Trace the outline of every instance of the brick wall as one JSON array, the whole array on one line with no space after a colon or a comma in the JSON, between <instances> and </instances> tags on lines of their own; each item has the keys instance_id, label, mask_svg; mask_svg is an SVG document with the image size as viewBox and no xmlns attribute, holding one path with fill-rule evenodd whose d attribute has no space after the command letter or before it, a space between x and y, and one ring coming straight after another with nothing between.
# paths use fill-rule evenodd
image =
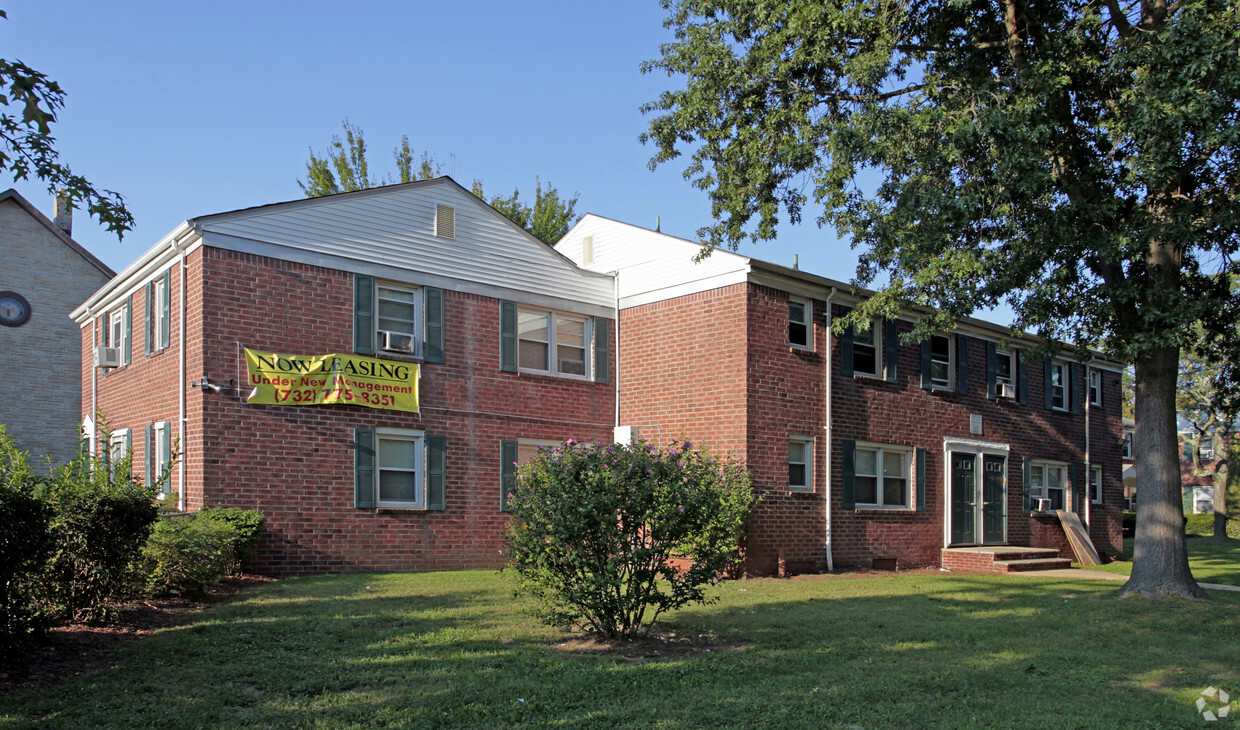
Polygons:
<instances>
[{"instance_id":1,"label":"brick wall","mask_svg":"<svg viewBox=\"0 0 1240 730\"><path fill-rule=\"evenodd\" d=\"M655 425L669 433L721 445L746 460L761 497L747 541L746 572L753 574L817 570L826 567L826 516L823 448L826 442L823 413L827 334L825 300L813 300L812 351L791 347L788 340L788 294L759 285L736 285L625 310L621 314L621 423ZM1007 444L1007 543L1032 546L1031 518L1023 512L1023 458L1079 463L1085 459L1085 416L1044 409L1042 362L1027 363L1027 404L987 399L985 342L970 338L968 348L968 387L966 392L922 389L920 344L901 344L897 351L896 381L840 375L840 348L832 345L832 411L831 540L834 565L869 567L874 559L895 559L901 568L938 565L945 533L944 437ZM925 510L844 509L841 494L842 441L848 439L927 450ZM1104 502L1090 507L1091 533L1100 552L1119 552L1121 506L1119 374L1103 372L1103 406L1090 412L1091 459L1104 467ZM790 491L787 486L788 439L794 435L814 438L813 492ZM982 435L970 433L970 415L982 416ZM911 329L911 323L900 322L900 333ZM1086 388L1079 382L1079 395L1084 403Z\"/></svg>"}]
</instances>

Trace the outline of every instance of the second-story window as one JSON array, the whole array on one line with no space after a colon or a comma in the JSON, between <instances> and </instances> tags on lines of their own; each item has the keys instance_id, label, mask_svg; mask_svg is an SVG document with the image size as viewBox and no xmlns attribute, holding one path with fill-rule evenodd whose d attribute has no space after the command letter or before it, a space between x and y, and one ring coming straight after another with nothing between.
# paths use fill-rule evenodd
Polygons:
<instances>
[{"instance_id":1,"label":"second-story window","mask_svg":"<svg viewBox=\"0 0 1240 730\"><path fill-rule=\"evenodd\" d=\"M795 299L789 299L789 342L794 347L812 349L811 330L811 322L812 308L809 300Z\"/></svg>"},{"instance_id":2,"label":"second-story window","mask_svg":"<svg viewBox=\"0 0 1240 730\"><path fill-rule=\"evenodd\" d=\"M520 370L584 377L589 373L590 322L588 318L555 312L548 312L520 309L517 316L518 356Z\"/></svg>"},{"instance_id":3,"label":"second-story window","mask_svg":"<svg viewBox=\"0 0 1240 730\"><path fill-rule=\"evenodd\" d=\"M1060 362L1052 362L1049 381L1050 392L1048 400L1053 410L1067 410L1067 364Z\"/></svg>"},{"instance_id":4,"label":"second-story window","mask_svg":"<svg viewBox=\"0 0 1240 730\"><path fill-rule=\"evenodd\" d=\"M385 351L420 355L421 338L421 297L419 288L379 282L376 286L376 319L377 349Z\"/></svg>"},{"instance_id":5,"label":"second-story window","mask_svg":"<svg viewBox=\"0 0 1240 730\"><path fill-rule=\"evenodd\" d=\"M866 331L856 331L853 335L853 366L854 374L872 377L881 377L881 370L880 349L878 345L878 339L879 323L875 320Z\"/></svg>"},{"instance_id":6,"label":"second-story window","mask_svg":"<svg viewBox=\"0 0 1240 730\"><path fill-rule=\"evenodd\" d=\"M952 342L951 337L944 335L933 335L930 340L930 378L931 386L935 388L950 388L952 384L953 361Z\"/></svg>"},{"instance_id":7,"label":"second-story window","mask_svg":"<svg viewBox=\"0 0 1240 730\"><path fill-rule=\"evenodd\" d=\"M1102 390L1101 383L1101 371L1095 370L1090 370L1088 378L1089 386L1089 402L1091 406L1102 406L1101 394Z\"/></svg>"}]
</instances>

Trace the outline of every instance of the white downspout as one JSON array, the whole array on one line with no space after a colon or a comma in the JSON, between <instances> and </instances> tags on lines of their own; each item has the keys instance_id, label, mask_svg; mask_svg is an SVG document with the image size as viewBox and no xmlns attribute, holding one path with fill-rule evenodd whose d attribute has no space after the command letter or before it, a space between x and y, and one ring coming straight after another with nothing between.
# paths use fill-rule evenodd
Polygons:
<instances>
[{"instance_id":1,"label":"white downspout","mask_svg":"<svg viewBox=\"0 0 1240 730\"><path fill-rule=\"evenodd\" d=\"M1093 466L1091 456L1090 422L1091 408L1090 388L1093 357L1085 365L1085 379L1083 396L1084 400L1085 429L1084 450L1084 464L1083 487L1085 494L1082 501L1085 513L1085 524L1087 528L1087 537L1092 515L1092 491L1091 482Z\"/></svg>"},{"instance_id":2,"label":"white downspout","mask_svg":"<svg viewBox=\"0 0 1240 730\"><path fill-rule=\"evenodd\" d=\"M186 337L186 320L187 310L186 299L187 283L187 268L184 251L179 240L174 240L178 252L180 287L180 318L179 331L180 347L178 388L179 392L178 438L179 446L177 486L178 490L178 511L182 512L186 510L186 405L187 395L186 372L187 368Z\"/></svg>"},{"instance_id":3,"label":"white downspout","mask_svg":"<svg viewBox=\"0 0 1240 730\"><path fill-rule=\"evenodd\" d=\"M825 433L824 464L824 495L826 542L825 547L828 572L833 571L831 519L831 494L832 462L831 457L833 445L832 439L831 396L832 368L832 339L831 328L833 316L832 307L832 300L837 292L836 287L832 287L826 299L825 369L824 386L824 429Z\"/></svg>"},{"instance_id":4,"label":"white downspout","mask_svg":"<svg viewBox=\"0 0 1240 730\"><path fill-rule=\"evenodd\" d=\"M91 307L88 304L87 313L91 323L91 332L92 338L89 354L91 365L91 410L89 416L93 425L90 435L90 453L93 458L98 452L97 435L98 431L97 416L98 412L97 397L97 383L98 367L94 365L95 350L98 339L97 322Z\"/></svg>"},{"instance_id":5,"label":"white downspout","mask_svg":"<svg viewBox=\"0 0 1240 730\"><path fill-rule=\"evenodd\" d=\"M615 406L614 427L621 426L620 379L620 317L619 270L613 272L613 291L615 303L615 318L613 327L615 334L614 360L616 364L615 389Z\"/></svg>"}]
</instances>

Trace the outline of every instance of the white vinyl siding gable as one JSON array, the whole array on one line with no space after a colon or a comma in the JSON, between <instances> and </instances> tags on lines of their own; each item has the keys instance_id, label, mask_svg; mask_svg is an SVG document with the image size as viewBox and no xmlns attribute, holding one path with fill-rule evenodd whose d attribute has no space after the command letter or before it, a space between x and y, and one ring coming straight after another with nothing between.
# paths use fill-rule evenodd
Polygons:
<instances>
[{"instance_id":1,"label":"white vinyl siding gable","mask_svg":"<svg viewBox=\"0 0 1240 730\"><path fill-rule=\"evenodd\" d=\"M249 250L248 242L276 245L314 255L330 256L479 284L614 309L614 279L585 272L452 182L444 179L259 208L204 217L199 223L205 244L232 250ZM454 209L453 239L436 235L436 213L444 206Z\"/></svg>"}]
</instances>

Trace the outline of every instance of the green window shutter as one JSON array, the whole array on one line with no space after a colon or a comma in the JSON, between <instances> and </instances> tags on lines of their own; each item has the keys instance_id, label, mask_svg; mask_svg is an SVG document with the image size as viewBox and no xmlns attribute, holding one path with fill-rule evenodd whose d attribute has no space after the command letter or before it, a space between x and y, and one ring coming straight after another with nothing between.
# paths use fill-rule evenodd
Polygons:
<instances>
[{"instance_id":1,"label":"green window shutter","mask_svg":"<svg viewBox=\"0 0 1240 730\"><path fill-rule=\"evenodd\" d=\"M152 425L144 426L144 483L149 489L154 483L153 479L155 459L153 429Z\"/></svg>"},{"instance_id":2,"label":"green window shutter","mask_svg":"<svg viewBox=\"0 0 1240 730\"><path fill-rule=\"evenodd\" d=\"M1032 460L1029 458L1025 458L1022 464L1023 494L1023 511L1027 514L1031 513L1033 505L1031 492L1032 472Z\"/></svg>"},{"instance_id":3,"label":"green window shutter","mask_svg":"<svg viewBox=\"0 0 1240 730\"><path fill-rule=\"evenodd\" d=\"M434 363L443 363L445 359L444 346L445 342L444 327L444 293L441 288L431 287L424 287L425 323L425 340L423 344L423 357L425 362Z\"/></svg>"},{"instance_id":4,"label":"green window shutter","mask_svg":"<svg viewBox=\"0 0 1240 730\"><path fill-rule=\"evenodd\" d=\"M891 383L895 383L897 376L898 334L898 325L896 321L884 321L884 356L883 365L885 381Z\"/></svg>"},{"instance_id":5,"label":"green window shutter","mask_svg":"<svg viewBox=\"0 0 1240 730\"><path fill-rule=\"evenodd\" d=\"M162 453L167 456L168 460L158 462L159 472L156 478L164 478L165 472L171 464L171 457L172 453L171 446L171 423L166 423L162 431L161 440ZM171 485L171 478L166 486L165 484L165 491L169 491L168 487Z\"/></svg>"},{"instance_id":6,"label":"green window shutter","mask_svg":"<svg viewBox=\"0 0 1240 730\"><path fill-rule=\"evenodd\" d=\"M855 509L855 440L846 439L841 441L843 449L842 460L842 508L847 509Z\"/></svg>"},{"instance_id":7,"label":"green window shutter","mask_svg":"<svg viewBox=\"0 0 1240 730\"><path fill-rule=\"evenodd\" d=\"M501 474L501 511L511 511L509 504L509 497L514 488L517 468L516 463L518 456L518 442L509 440L502 440L500 448Z\"/></svg>"},{"instance_id":8,"label":"green window shutter","mask_svg":"<svg viewBox=\"0 0 1240 730\"><path fill-rule=\"evenodd\" d=\"M1019 403L1026 406L1028 402L1027 372L1027 368L1021 353L1018 349L1015 354L1017 365L1017 386Z\"/></svg>"},{"instance_id":9,"label":"green window shutter","mask_svg":"<svg viewBox=\"0 0 1240 730\"><path fill-rule=\"evenodd\" d=\"M610 319L602 317L593 317L594 341L593 363L594 367L594 381L600 383L609 383L610 355Z\"/></svg>"},{"instance_id":10,"label":"green window shutter","mask_svg":"<svg viewBox=\"0 0 1240 730\"><path fill-rule=\"evenodd\" d=\"M444 510L446 505L445 492L446 470L446 436L425 436L426 452L426 510Z\"/></svg>"},{"instance_id":11,"label":"green window shutter","mask_svg":"<svg viewBox=\"0 0 1240 730\"><path fill-rule=\"evenodd\" d=\"M354 280L354 353L372 356L375 352L375 341L374 294L375 286L374 277L355 273Z\"/></svg>"},{"instance_id":12,"label":"green window shutter","mask_svg":"<svg viewBox=\"0 0 1240 730\"><path fill-rule=\"evenodd\" d=\"M129 364L131 360L132 344L132 335L133 329L132 325L134 305L132 292L128 298L124 318L124 327L127 333L126 340L127 346L123 348L121 355L123 365Z\"/></svg>"},{"instance_id":13,"label":"green window shutter","mask_svg":"<svg viewBox=\"0 0 1240 730\"><path fill-rule=\"evenodd\" d=\"M375 443L375 431L371 429L355 429L355 507L364 509L375 508L375 464L376 460Z\"/></svg>"},{"instance_id":14,"label":"green window shutter","mask_svg":"<svg viewBox=\"0 0 1240 730\"><path fill-rule=\"evenodd\" d=\"M1072 493L1071 508L1074 513L1083 514L1083 483L1082 474L1083 462L1073 462L1070 466L1070 486Z\"/></svg>"},{"instance_id":15,"label":"green window shutter","mask_svg":"<svg viewBox=\"0 0 1240 730\"><path fill-rule=\"evenodd\" d=\"M161 348L167 348L170 344L170 332L171 288L171 267L164 272L163 280L164 282L164 297L157 305L161 307L162 313L162 321L158 337L158 346Z\"/></svg>"},{"instance_id":16,"label":"green window shutter","mask_svg":"<svg viewBox=\"0 0 1240 730\"><path fill-rule=\"evenodd\" d=\"M149 356L154 348L154 314L155 310L154 293L154 286L153 282L148 282L144 288L145 309L144 332L144 354Z\"/></svg>"},{"instance_id":17,"label":"green window shutter","mask_svg":"<svg viewBox=\"0 0 1240 730\"><path fill-rule=\"evenodd\" d=\"M931 358L931 341L929 339L921 341L921 387L924 389L932 389L931 370L932 361Z\"/></svg>"},{"instance_id":18,"label":"green window shutter","mask_svg":"<svg viewBox=\"0 0 1240 730\"><path fill-rule=\"evenodd\" d=\"M997 347L995 342L986 341L986 398L993 400L997 399Z\"/></svg>"},{"instance_id":19,"label":"green window shutter","mask_svg":"<svg viewBox=\"0 0 1240 730\"><path fill-rule=\"evenodd\" d=\"M969 338L965 335L957 333L956 338L957 392L965 395L968 391L968 342Z\"/></svg>"},{"instance_id":20,"label":"green window shutter","mask_svg":"<svg viewBox=\"0 0 1240 730\"><path fill-rule=\"evenodd\" d=\"M1044 360L1044 391L1045 409L1049 410L1053 409L1052 384L1053 363L1049 357Z\"/></svg>"},{"instance_id":21,"label":"green window shutter","mask_svg":"<svg viewBox=\"0 0 1240 730\"><path fill-rule=\"evenodd\" d=\"M1079 414L1081 410L1081 399L1078 394L1079 387L1081 379L1079 367L1079 363L1069 363L1066 369L1067 381L1067 395L1069 403L1069 408L1072 414Z\"/></svg>"},{"instance_id":22,"label":"green window shutter","mask_svg":"<svg viewBox=\"0 0 1240 730\"><path fill-rule=\"evenodd\" d=\"M927 463L928 453L926 449L922 448L915 449L916 511L921 512L927 511Z\"/></svg>"},{"instance_id":23,"label":"green window shutter","mask_svg":"<svg viewBox=\"0 0 1240 730\"><path fill-rule=\"evenodd\" d=\"M517 311L516 302L500 300L500 370L506 372L518 372Z\"/></svg>"}]
</instances>

